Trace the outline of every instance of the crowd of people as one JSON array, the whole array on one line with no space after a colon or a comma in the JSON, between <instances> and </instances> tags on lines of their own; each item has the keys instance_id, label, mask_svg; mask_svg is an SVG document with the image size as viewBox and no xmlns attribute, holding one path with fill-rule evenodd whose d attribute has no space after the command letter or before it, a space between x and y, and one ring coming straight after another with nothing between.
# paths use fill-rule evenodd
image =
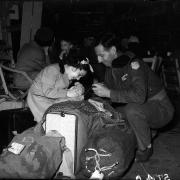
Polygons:
<instances>
[{"instance_id":1,"label":"crowd of people","mask_svg":"<svg viewBox=\"0 0 180 180\"><path fill-rule=\"evenodd\" d=\"M54 35L53 31L48 28L40 28L36 33L34 41L25 44L19 51L17 58L16 68L25 71L32 78L33 82L30 86L26 80L23 81L21 76L15 77L15 81L18 86L23 89L29 89L27 99L27 103L34 116L34 120L38 122L41 121L43 115L47 108L55 103L69 100L80 101L85 98L84 94L90 89L94 95L99 97L109 99L110 103L115 107L117 111L121 113L123 118L127 120L134 132L137 140L137 145L136 160L143 163L149 159L153 152L152 136L151 129L158 129L168 124L173 118L174 109L159 77L146 63L142 61L142 56L141 43L137 36L132 35L128 38L120 39L116 34L107 32L99 38L89 37L84 39L83 45L78 46L72 39L65 37L61 37L58 41Z\"/></svg>"}]
</instances>

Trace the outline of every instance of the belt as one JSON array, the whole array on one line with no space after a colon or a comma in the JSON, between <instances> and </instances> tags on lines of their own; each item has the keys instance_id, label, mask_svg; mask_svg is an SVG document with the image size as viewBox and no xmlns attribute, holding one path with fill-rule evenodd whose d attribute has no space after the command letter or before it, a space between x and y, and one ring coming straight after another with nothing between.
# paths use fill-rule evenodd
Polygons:
<instances>
[{"instance_id":1,"label":"belt","mask_svg":"<svg viewBox=\"0 0 180 180\"><path fill-rule=\"evenodd\" d=\"M148 97L148 101L155 100L160 100L164 99L167 95L165 90L163 88L162 90L153 96L149 98Z\"/></svg>"}]
</instances>

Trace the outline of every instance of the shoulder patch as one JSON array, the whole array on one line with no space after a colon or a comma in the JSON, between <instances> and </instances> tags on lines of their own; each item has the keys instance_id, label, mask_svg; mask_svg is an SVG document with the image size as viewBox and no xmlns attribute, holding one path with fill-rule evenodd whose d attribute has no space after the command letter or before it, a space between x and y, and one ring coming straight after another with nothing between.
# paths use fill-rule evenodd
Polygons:
<instances>
[{"instance_id":1,"label":"shoulder patch","mask_svg":"<svg viewBox=\"0 0 180 180\"><path fill-rule=\"evenodd\" d=\"M140 65L138 61L134 61L132 62L131 63L131 68L136 70L139 69Z\"/></svg>"}]
</instances>

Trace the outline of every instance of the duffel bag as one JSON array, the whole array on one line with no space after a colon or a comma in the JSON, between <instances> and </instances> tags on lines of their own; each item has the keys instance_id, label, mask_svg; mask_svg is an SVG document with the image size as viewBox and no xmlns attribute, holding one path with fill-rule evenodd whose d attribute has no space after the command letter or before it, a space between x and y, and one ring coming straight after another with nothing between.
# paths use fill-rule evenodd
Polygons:
<instances>
[{"instance_id":1,"label":"duffel bag","mask_svg":"<svg viewBox=\"0 0 180 180\"><path fill-rule=\"evenodd\" d=\"M104 102L100 99L94 99L90 101L97 104L95 106L89 101L68 101L54 104L48 108L44 114L42 121L44 129L47 133L50 130L56 130L60 133L65 137L66 145L71 151L73 159L73 167L69 169L73 169L73 173L75 174L79 171L80 167L80 154L87 141L91 135L97 132L102 128L108 126L114 125L114 124L118 123L119 119L119 115L108 103ZM104 107L104 111L96 109L96 107L99 102ZM63 174L68 175L68 172Z\"/></svg>"},{"instance_id":2,"label":"duffel bag","mask_svg":"<svg viewBox=\"0 0 180 180\"><path fill-rule=\"evenodd\" d=\"M130 166L130 165L133 160L135 155L136 143L135 135L131 129L122 130L120 127L109 127L101 130L97 133L90 137L87 143L83 149L80 156L81 164L81 169L79 177L89 178L95 174L103 175L103 178L107 179L112 178L119 178L123 176L126 171Z\"/></svg>"},{"instance_id":3,"label":"duffel bag","mask_svg":"<svg viewBox=\"0 0 180 180\"><path fill-rule=\"evenodd\" d=\"M52 178L56 173L62 161L62 157L63 149L65 144L64 141L64 137L60 136L57 132L52 132L50 136L44 134L42 127L40 123L33 127L26 130L22 133L15 136L10 143L7 148L5 148L0 156L0 178L28 179L37 179Z\"/></svg>"}]
</instances>

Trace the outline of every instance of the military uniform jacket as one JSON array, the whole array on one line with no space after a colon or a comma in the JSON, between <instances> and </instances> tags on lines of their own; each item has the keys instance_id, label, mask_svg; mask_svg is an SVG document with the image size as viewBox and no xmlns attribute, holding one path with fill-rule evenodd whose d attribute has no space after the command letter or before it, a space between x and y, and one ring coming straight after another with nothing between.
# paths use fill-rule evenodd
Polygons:
<instances>
[{"instance_id":1,"label":"military uniform jacket","mask_svg":"<svg viewBox=\"0 0 180 180\"><path fill-rule=\"evenodd\" d=\"M160 79L150 68L146 63L141 60L137 59L134 59L130 61L126 65L121 68L107 68L105 75L105 83L110 90L111 90L110 95L111 100L112 102L121 103L138 103L142 104L155 95L163 89L163 86Z\"/></svg>"}]
</instances>

